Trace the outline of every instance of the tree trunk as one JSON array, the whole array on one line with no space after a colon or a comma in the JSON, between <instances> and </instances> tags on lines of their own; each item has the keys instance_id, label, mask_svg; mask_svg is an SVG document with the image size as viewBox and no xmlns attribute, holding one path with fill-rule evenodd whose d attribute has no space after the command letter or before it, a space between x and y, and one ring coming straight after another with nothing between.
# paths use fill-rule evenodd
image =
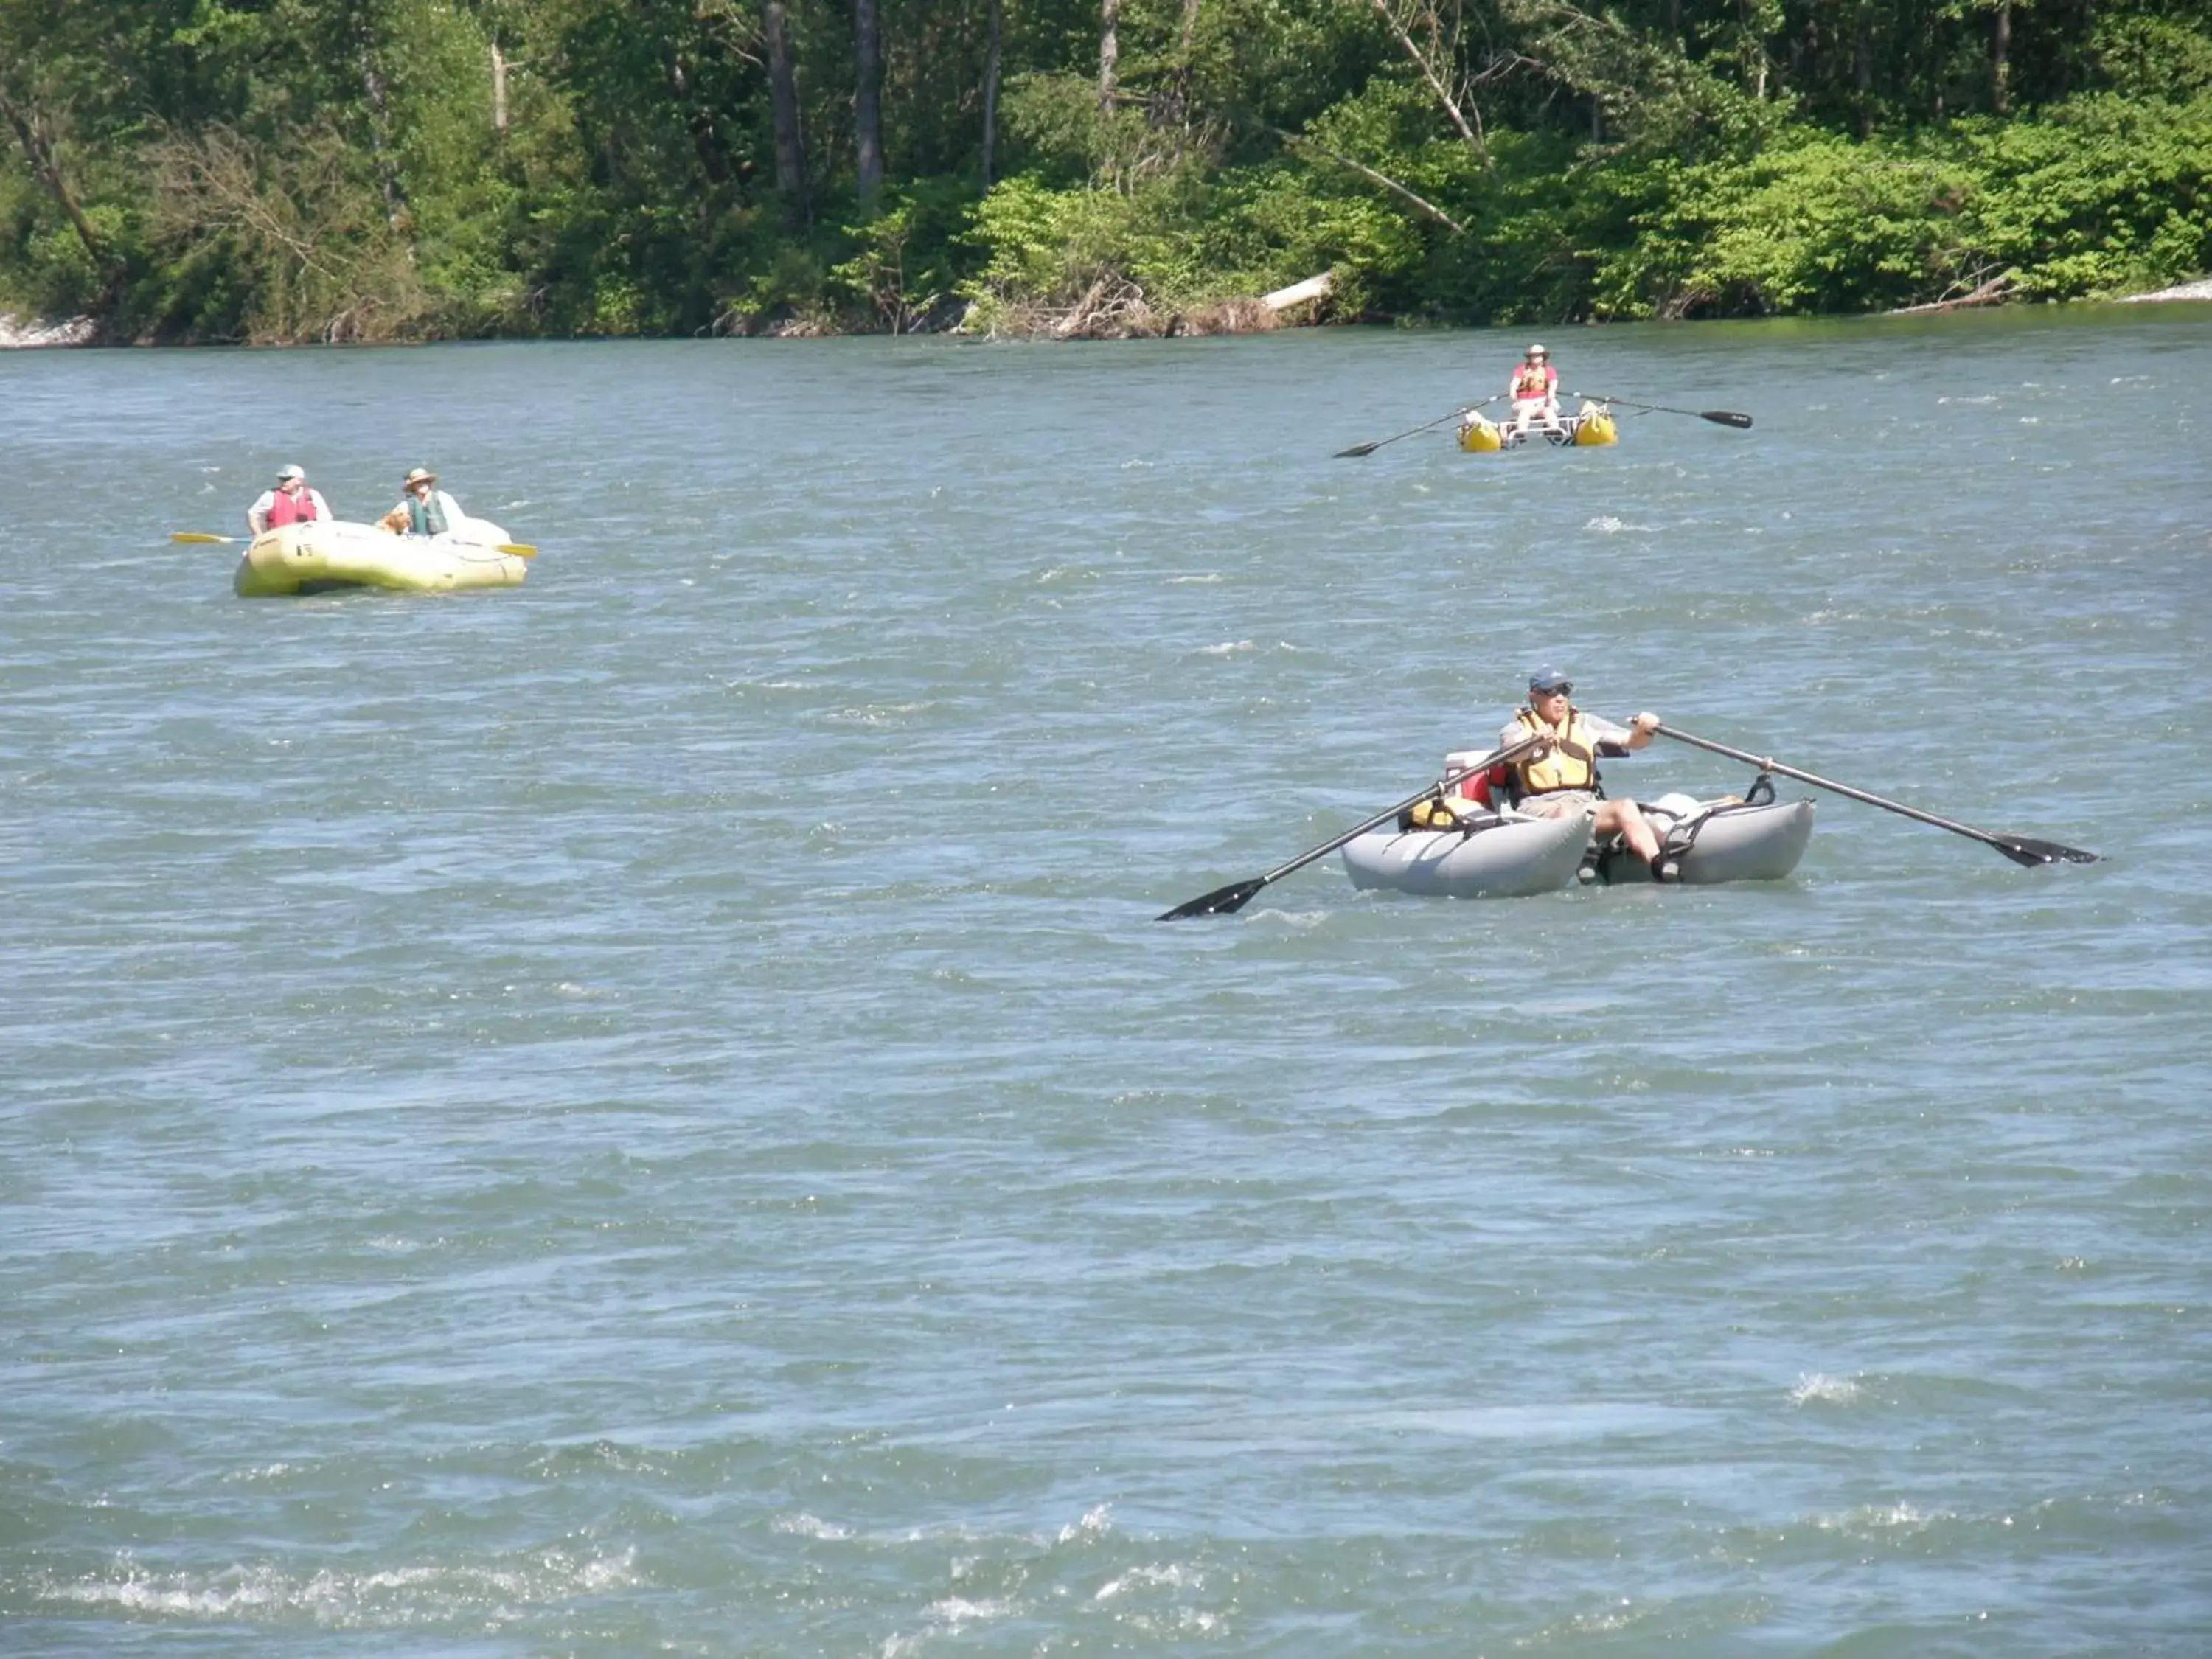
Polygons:
<instances>
[{"instance_id":1,"label":"tree trunk","mask_svg":"<svg viewBox=\"0 0 2212 1659\"><path fill-rule=\"evenodd\" d=\"M989 0L987 15L987 43L982 92L981 179L985 191L989 190L994 177L995 136L1002 48L1003 21L1003 0Z\"/></svg>"},{"instance_id":2,"label":"tree trunk","mask_svg":"<svg viewBox=\"0 0 2212 1659\"><path fill-rule=\"evenodd\" d=\"M1100 43L1099 102L1102 112L1110 115L1114 108L1116 93L1116 68L1118 58L1117 26L1120 6L1119 0L1102 0Z\"/></svg>"},{"instance_id":3,"label":"tree trunk","mask_svg":"<svg viewBox=\"0 0 2212 1659\"><path fill-rule=\"evenodd\" d=\"M786 8L781 0L768 0L763 8L763 34L769 64L776 187L793 222L803 222L806 209L806 192L794 56Z\"/></svg>"},{"instance_id":4,"label":"tree trunk","mask_svg":"<svg viewBox=\"0 0 2212 1659\"><path fill-rule=\"evenodd\" d=\"M862 212L872 215L880 195L884 172L880 105L882 78L881 41L878 0L854 0L856 85L855 96L856 182Z\"/></svg>"},{"instance_id":5,"label":"tree trunk","mask_svg":"<svg viewBox=\"0 0 2212 1659\"><path fill-rule=\"evenodd\" d=\"M1474 110L1475 120L1474 124L1446 87L1437 69L1398 19L1393 15L1385 0L1370 0L1375 10L1397 38L1410 60L1417 66L1452 122L1469 146L1487 167L1492 164L1478 127L1480 110L1470 103L1469 108Z\"/></svg>"},{"instance_id":6,"label":"tree trunk","mask_svg":"<svg viewBox=\"0 0 2212 1659\"><path fill-rule=\"evenodd\" d=\"M1312 149L1337 164L1358 173L1388 189L1454 231L1463 234L1467 228L1464 224L1401 183L1358 161L1341 155L1316 141L1271 125L1267 129L1292 148Z\"/></svg>"},{"instance_id":7,"label":"tree trunk","mask_svg":"<svg viewBox=\"0 0 2212 1659\"><path fill-rule=\"evenodd\" d=\"M703 101L695 100L681 62L671 49L665 61L666 72L677 107L683 111L702 172L711 185L726 185L732 177L730 160L715 127L712 112Z\"/></svg>"},{"instance_id":8,"label":"tree trunk","mask_svg":"<svg viewBox=\"0 0 2212 1659\"><path fill-rule=\"evenodd\" d=\"M90 221L69 185L49 142L34 124L30 111L17 104L0 84L0 115L14 131L32 171L64 212L93 264L113 289L120 274L112 263L105 241Z\"/></svg>"},{"instance_id":9,"label":"tree trunk","mask_svg":"<svg viewBox=\"0 0 2212 1659\"><path fill-rule=\"evenodd\" d=\"M1997 0L1995 14L1991 52L1991 102L1993 112L2001 116L2009 113L2010 106L2010 50L2012 33L2011 0Z\"/></svg>"},{"instance_id":10,"label":"tree trunk","mask_svg":"<svg viewBox=\"0 0 2212 1659\"><path fill-rule=\"evenodd\" d=\"M1157 78L1146 105L1149 124L1156 130L1187 127L1189 112L1192 80L1191 52L1200 9L1200 0L1182 0L1177 50L1172 60Z\"/></svg>"},{"instance_id":11,"label":"tree trunk","mask_svg":"<svg viewBox=\"0 0 2212 1659\"><path fill-rule=\"evenodd\" d=\"M2075 22L2070 33L2071 46L2058 57L2055 95L2060 99L2068 96L2074 88L2074 72L2090 40L2094 0L2079 0L2075 8Z\"/></svg>"},{"instance_id":12,"label":"tree trunk","mask_svg":"<svg viewBox=\"0 0 2212 1659\"><path fill-rule=\"evenodd\" d=\"M377 62L373 20L369 6L361 5L356 9L356 45L357 63L369 112L370 153L379 177L386 211L387 222L395 227L400 224L407 203L390 142L391 119L386 86Z\"/></svg>"},{"instance_id":13,"label":"tree trunk","mask_svg":"<svg viewBox=\"0 0 2212 1659\"><path fill-rule=\"evenodd\" d=\"M1754 64L1747 58L1747 66L1754 99L1762 102L1766 100L1772 54L1767 35L1758 27L1755 15L1745 0L1738 0L1738 16L1742 30L1741 38L1745 43L1744 50L1756 58ZM1777 18L1777 22L1786 24L1786 18Z\"/></svg>"},{"instance_id":14,"label":"tree trunk","mask_svg":"<svg viewBox=\"0 0 2212 1659\"><path fill-rule=\"evenodd\" d=\"M492 123L495 132L503 138L508 131L507 62L500 45L495 40L489 47L492 74Z\"/></svg>"},{"instance_id":15,"label":"tree trunk","mask_svg":"<svg viewBox=\"0 0 2212 1659\"><path fill-rule=\"evenodd\" d=\"M1855 95L1857 110L1858 137L1863 142L1872 139L1874 129L1874 112L1872 93L1875 47L1871 0L1861 0L1856 10L1853 53Z\"/></svg>"}]
</instances>

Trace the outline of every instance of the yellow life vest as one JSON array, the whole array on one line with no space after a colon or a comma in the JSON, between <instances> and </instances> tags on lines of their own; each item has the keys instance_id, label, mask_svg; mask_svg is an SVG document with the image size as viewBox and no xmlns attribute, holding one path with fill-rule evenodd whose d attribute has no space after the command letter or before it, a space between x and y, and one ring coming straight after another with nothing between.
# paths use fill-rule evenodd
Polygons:
<instances>
[{"instance_id":1,"label":"yellow life vest","mask_svg":"<svg viewBox=\"0 0 2212 1659\"><path fill-rule=\"evenodd\" d=\"M1402 830L1461 830L1484 811L1475 802L1455 794L1426 797L1400 815L1399 828Z\"/></svg>"},{"instance_id":2,"label":"yellow life vest","mask_svg":"<svg viewBox=\"0 0 2212 1659\"><path fill-rule=\"evenodd\" d=\"M1551 738L1552 748L1541 760L1517 762L1515 768L1517 794L1526 797L1564 791L1595 791L1599 784L1596 761L1597 740L1589 729L1580 712L1571 705L1564 729L1556 730L1544 723L1528 707L1520 709L1516 716L1516 723L1533 735Z\"/></svg>"}]
</instances>

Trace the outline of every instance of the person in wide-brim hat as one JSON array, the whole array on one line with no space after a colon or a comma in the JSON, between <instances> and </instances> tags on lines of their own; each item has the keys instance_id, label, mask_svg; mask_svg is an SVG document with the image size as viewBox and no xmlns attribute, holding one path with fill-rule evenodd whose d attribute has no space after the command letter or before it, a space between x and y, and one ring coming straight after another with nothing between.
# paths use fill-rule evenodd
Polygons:
<instances>
[{"instance_id":1,"label":"person in wide-brim hat","mask_svg":"<svg viewBox=\"0 0 2212 1659\"><path fill-rule=\"evenodd\" d=\"M1508 395L1512 404L1512 422L1524 430L1535 426L1555 428L1559 422L1558 375L1544 345L1534 343L1527 349L1522 362L1515 368L1509 378Z\"/></svg>"},{"instance_id":2,"label":"person in wide-brim hat","mask_svg":"<svg viewBox=\"0 0 2212 1659\"><path fill-rule=\"evenodd\" d=\"M410 470L403 482L403 498L380 522L385 527L407 535L430 536L443 534L458 528L467 516L456 500L448 493L436 488L437 474L419 465Z\"/></svg>"}]
</instances>

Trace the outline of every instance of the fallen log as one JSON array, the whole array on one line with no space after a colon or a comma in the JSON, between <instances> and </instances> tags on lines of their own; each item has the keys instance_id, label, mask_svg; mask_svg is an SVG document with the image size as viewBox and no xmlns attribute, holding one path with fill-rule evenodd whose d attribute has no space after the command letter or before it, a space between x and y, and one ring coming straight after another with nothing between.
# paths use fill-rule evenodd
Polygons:
<instances>
[{"instance_id":1,"label":"fallen log","mask_svg":"<svg viewBox=\"0 0 2212 1659\"><path fill-rule=\"evenodd\" d=\"M1887 314L1898 316L1942 313L1954 309L2001 303L2009 297L2013 285L2013 277L2008 272L1990 279L1966 294L1928 303L1894 309Z\"/></svg>"},{"instance_id":2,"label":"fallen log","mask_svg":"<svg viewBox=\"0 0 2212 1659\"><path fill-rule=\"evenodd\" d=\"M1326 297L1333 290L1333 272L1324 272L1286 287L1260 296L1260 303L1273 312L1279 312L1298 304Z\"/></svg>"}]
</instances>

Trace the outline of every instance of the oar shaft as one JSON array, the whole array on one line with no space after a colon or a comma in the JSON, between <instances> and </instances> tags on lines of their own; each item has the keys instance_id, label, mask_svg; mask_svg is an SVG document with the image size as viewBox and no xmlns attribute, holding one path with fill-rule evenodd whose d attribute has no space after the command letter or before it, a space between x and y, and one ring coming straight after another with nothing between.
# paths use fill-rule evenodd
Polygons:
<instances>
[{"instance_id":1,"label":"oar shaft","mask_svg":"<svg viewBox=\"0 0 2212 1659\"><path fill-rule=\"evenodd\" d=\"M1335 458L1353 458L1363 457L1402 439L1427 431L1497 400L1494 396L1474 404L1457 409L1433 421L1382 440L1355 445L1336 453Z\"/></svg>"},{"instance_id":2,"label":"oar shaft","mask_svg":"<svg viewBox=\"0 0 2212 1659\"><path fill-rule=\"evenodd\" d=\"M1655 730L1678 741L1882 809L1993 845L2002 845L2001 837L1959 823L1756 755L1662 724Z\"/></svg>"},{"instance_id":3,"label":"oar shaft","mask_svg":"<svg viewBox=\"0 0 2212 1659\"><path fill-rule=\"evenodd\" d=\"M1701 416L1704 412L1660 405L1654 405L1602 394L1562 392L1560 396L1616 404L1621 407L1647 411L1681 413L1694 416Z\"/></svg>"},{"instance_id":4,"label":"oar shaft","mask_svg":"<svg viewBox=\"0 0 2212 1659\"><path fill-rule=\"evenodd\" d=\"M1179 905L1156 919L1163 921L1200 915L1233 914L1273 882L1307 865L1463 779L1505 761L1516 759L1535 747L1540 739L1531 738L1496 751L1471 767L1447 770L1438 781L1333 839L1261 876L1229 884Z\"/></svg>"},{"instance_id":5,"label":"oar shaft","mask_svg":"<svg viewBox=\"0 0 2212 1659\"><path fill-rule=\"evenodd\" d=\"M1535 746L1540 739L1532 738L1496 751L1470 766L1455 770L1448 770L1443 777L1402 801L1363 822L1329 842L1263 875L1258 879L1263 886L1312 862L1378 825L1393 819L1421 801L1461 781L1505 762L1516 759Z\"/></svg>"},{"instance_id":6,"label":"oar shaft","mask_svg":"<svg viewBox=\"0 0 2212 1659\"><path fill-rule=\"evenodd\" d=\"M1624 408L1647 412L1667 412L1678 413L1719 424L1741 428L1748 428L1753 424L1751 416L1728 410L1695 410L1662 405L1653 405L1604 395L1567 392L1562 396L1615 404Z\"/></svg>"}]
</instances>

